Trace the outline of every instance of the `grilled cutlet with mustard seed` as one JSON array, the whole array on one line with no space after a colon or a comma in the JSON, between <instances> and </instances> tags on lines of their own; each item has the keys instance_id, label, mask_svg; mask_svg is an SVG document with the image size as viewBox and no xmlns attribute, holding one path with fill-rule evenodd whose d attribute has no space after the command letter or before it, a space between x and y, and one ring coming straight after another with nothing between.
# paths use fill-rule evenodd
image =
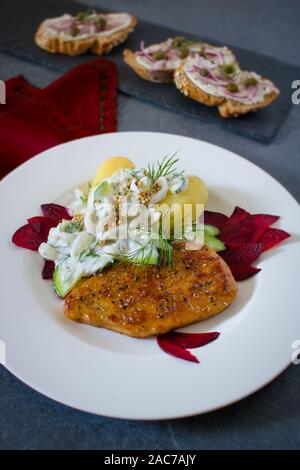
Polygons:
<instances>
[{"instance_id":1,"label":"grilled cutlet with mustard seed","mask_svg":"<svg viewBox=\"0 0 300 470\"><path fill-rule=\"evenodd\" d=\"M81 281L65 299L64 313L68 319L98 327L102 327L134 337L141 338L164 333L208 318L219 313L232 303L237 293L237 286L228 266L218 254L206 245L198 250L185 250L185 243L175 243L173 247L174 266L156 266L150 265L143 267L121 262L96 275Z\"/></svg>"}]
</instances>

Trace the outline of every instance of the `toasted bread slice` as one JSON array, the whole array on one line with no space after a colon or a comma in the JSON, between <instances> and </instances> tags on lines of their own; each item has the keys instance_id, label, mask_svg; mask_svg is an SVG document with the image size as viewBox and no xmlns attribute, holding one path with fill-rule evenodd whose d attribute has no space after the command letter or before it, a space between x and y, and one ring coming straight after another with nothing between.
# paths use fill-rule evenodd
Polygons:
<instances>
[{"instance_id":1,"label":"toasted bread slice","mask_svg":"<svg viewBox=\"0 0 300 470\"><path fill-rule=\"evenodd\" d=\"M67 55L72 56L85 54L91 48L95 41L95 37L91 37L83 39L67 39L58 34L54 36L50 36L45 33L43 22L39 27L36 33L35 38L35 44L39 47L51 53L58 53Z\"/></svg>"},{"instance_id":2,"label":"toasted bread slice","mask_svg":"<svg viewBox=\"0 0 300 470\"><path fill-rule=\"evenodd\" d=\"M138 62L136 54L132 51L126 48L123 52L123 58L125 62L128 66L134 70L134 72L142 78L149 81L159 83L173 83L174 70L157 70L153 71L145 67Z\"/></svg>"},{"instance_id":3,"label":"toasted bread slice","mask_svg":"<svg viewBox=\"0 0 300 470\"><path fill-rule=\"evenodd\" d=\"M279 93L274 90L265 96L263 100L257 103L249 104L244 104L235 100L227 99L221 104L217 107L220 114L223 118L237 117L240 115L256 111L269 105L277 98L278 94Z\"/></svg>"},{"instance_id":4,"label":"toasted bread slice","mask_svg":"<svg viewBox=\"0 0 300 470\"><path fill-rule=\"evenodd\" d=\"M195 52L187 57L179 66L176 70L174 76L174 81L176 86L184 95L189 97L208 106L219 106L224 100L224 96L217 84L221 83L226 84L231 81L235 81L240 72L240 68L236 58L232 51L226 47L217 47L204 43L200 52Z\"/></svg>"},{"instance_id":5,"label":"toasted bread slice","mask_svg":"<svg viewBox=\"0 0 300 470\"><path fill-rule=\"evenodd\" d=\"M196 51L200 52L204 43L197 40L189 40L182 36L177 36L179 37L170 38L160 43L153 44L147 47L143 47L145 43L141 42L141 49L135 52L128 49L125 50L123 54L124 61L142 78L149 81L159 83L172 83L174 80L174 73L179 64L190 54Z\"/></svg>"},{"instance_id":6,"label":"toasted bread slice","mask_svg":"<svg viewBox=\"0 0 300 470\"><path fill-rule=\"evenodd\" d=\"M94 43L91 48L91 52L92 52L98 55L108 54L113 48L121 44L126 40L128 36L134 29L137 23L137 19L133 16L132 16L130 25L125 29L114 33L108 36L102 37L98 35L97 39Z\"/></svg>"},{"instance_id":7,"label":"toasted bread slice","mask_svg":"<svg viewBox=\"0 0 300 470\"><path fill-rule=\"evenodd\" d=\"M242 71L235 63L219 66L213 70L203 68L200 57L190 57L177 68L174 75L174 81L176 86L184 95L209 106L217 106L221 116L225 118L236 116L257 110L267 106L278 96L279 91L273 83L268 79L259 75L254 72ZM235 68L235 73L231 75L224 73L224 67L232 67L232 64Z\"/></svg>"},{"instance_id":8,"label":"toasted bread slice","mask_svg":"<svg viewBox=\"0 0 300 470\"><path fill-rule=\"evenodd\" d=\"M174 82L177 88L186 96L192 99L208 106L217 106L224 102L224 97L216 96L209 94L204 91L199 87L191 80L187 74L184 69L184 64L181 64L176 70L174 74Z\"/></svg>"},{"instance_id":9,"label":"toasted bread slice","mask_svg":"<svg viewBox=\"0 0 300 470\"><path fill-rule=\"evenodd\" d=\"M137 22L136 18L130 14L130 20L126 27L114 31L110 34L106 31L102 31L85 35L87 37L82 37L74 35L73 37L62 32L49 28L49 19L41 23L35 35L35 44L41 48L52 53L58 53L72 56L84 54L89 50L98 55L102 55L108 53L111 49L124 42L127 38L130 32L132 32ZM108 15L103 15L104 17Z\"/></svg>"}]
</instances>

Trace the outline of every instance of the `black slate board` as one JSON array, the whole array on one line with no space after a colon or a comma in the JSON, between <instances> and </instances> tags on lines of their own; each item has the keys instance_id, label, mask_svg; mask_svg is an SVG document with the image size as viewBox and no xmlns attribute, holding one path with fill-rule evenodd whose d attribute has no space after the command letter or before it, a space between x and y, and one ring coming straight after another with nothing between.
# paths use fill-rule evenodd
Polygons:
<instances>
[{"instance_id":1,"label":"black slate board","mask_svg":"<svg viewBox=\"0 0 300 470\"><path fill-rule=\"evenodd\" d=\"M258 112L234 119L225 120L219 117L217 109L204 106L185 97L173 85L159 84L153 84L143 80L134 74L122 60L122 52L125 47L137 50L142 39L147 44L161 41L169 37L187 33L152 24L144 21L139 21L137 28L130 36L124 45L120 46L107 56L117 64L119 72L119 90L127 94L199 120L213 122L229 130L255 140L267 143L271 142L280 128L291 107L291 83L299 73L299 68L280 62L275 59L250 51L230 46L240 62L241 67L247 70L253 70L272 79L281 91L279 98L270 106ZM96 57L89 54L84 56L72 57L50 54L36 47L33 41L34 34L40 22L49 17L55 17L67 12L72 13L86 10L86 5L67 0L26 0L19 2L17 8L14 1L8 0L1 0L0 39L0 50L9 54L32 62L41 64L56 71L64 72L81 63ZM202 37L202 39L214 44L219 45L216 41Z\"/></svg>"}]
</instances>

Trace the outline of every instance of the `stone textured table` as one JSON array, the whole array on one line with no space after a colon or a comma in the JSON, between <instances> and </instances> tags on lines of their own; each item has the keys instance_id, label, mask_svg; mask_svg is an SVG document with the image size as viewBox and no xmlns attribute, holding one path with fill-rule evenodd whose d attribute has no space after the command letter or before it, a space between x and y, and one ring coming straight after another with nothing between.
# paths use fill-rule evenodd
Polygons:
<instances>
[{"instance_id":1,"label":"stone textured table","mask_svg":"<svg viewBox=\"0 0 300 470\"><path fill-rule=\"evenodd\" d=\"M71 409L48 399L23 384L1 366L0 371L0 448L5 449L241 449L300 449L300 366L291 366L276 380L252 396L227 408L204 415L186 419L161 422L133 422L99 417ZM144 19L211 37L224 43L259 51L295 65L300 65L299 31L300 17L300 6L298 0L248 0L244 3L237 0L186 0L182 2L155 0L141 2L137 0L114 0L113 5L114 10L129 11ZM299 200L300 194L300 105L294 106L287 120L272 144L266 145L232 134L214 125L195 121L122 95L119 98L119 131L140 130L166 132L184 135L209 141L239 154L263 168L277 179ZM0 58L0 78L4 79L22 73L36 85L44 86L57 77L56 73L1 53ZM109 8L111 1L92 0L93 4Z\"/></svg>"}]
</instances>

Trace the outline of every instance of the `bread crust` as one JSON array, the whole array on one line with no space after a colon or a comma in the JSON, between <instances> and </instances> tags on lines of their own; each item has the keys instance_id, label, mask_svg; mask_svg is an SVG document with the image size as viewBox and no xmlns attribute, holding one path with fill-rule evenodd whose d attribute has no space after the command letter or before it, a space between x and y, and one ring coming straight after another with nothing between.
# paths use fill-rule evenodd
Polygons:
<instances>
[{"instance_id":1,"label":"bread crust","mask_svg":"<svg viewBox=\"0 0 300 470\"><path fill-rule=\"evenodd\" d=\"M219 97L211 95L206 93L194 84L193 82L184 71L184 64L181 64L175 71L174 78L174 82L177 88L186 96L194 100L204 104L208 106L217 106L224 102L224 97Z\"/></svg>"},{"instance_id":2,"label":"bread crust","mask_svg":"<svg viewBox=\"0 0 300 470\"><path fill-rule=\"evenodd\" d=\"M265 96L264 100L258 103L248 104L244 104L240 102L233 100L227 99L220 105L218 107L219 114L224 118L236 117L240 115L245 114L249 112L254 112L271 104L278 96L278 92L272 91L271 93Z\"/></svg>"},{"instance_id":3,"label":"bread crust","mask_svg":"<svg viewBox=\"0 0 300 470\"><path fill-rule=\"evenodd\" d=\"M126 40L130 32L132 32L137 23L137 19L131 15L131 22L128 27L107 36L101 36L101 33L83 39L79 39L75 37L71 39L64 38L63 36L58 33L52 36L45 34L45 29L44 22L41 23L35 35L34 41L37 46L51 53L58 53L72 56L85 54L89 50L98 55L102 55L108 53L112 49Z\"/></svg>"},{"instance_id":4,"label":"bread crust","mask_svg":"<svg viewBox=\"0 0 300 470\"><path fill-rule=\"evenodd\" d=\"M134 70L134 72L142 78L149 81L157 83L172 83L174 78L174 70L164 70L150 71L136 60L136 56L134 52L126 48L123 52L123 58L125 62L130 68Z\"/></svg>"},{"instance_id":5,"label":"bread crust","mask_svg":"<svg viewBox=\"0 0 300 470\"><path fill-rule=\"evenodd\" d=\"M224 118L236 117L243 114L256 111L267 106L275 100L279 93L275 90L265 96L263 100L257 103L245 104L235 100L228 99L224 97L217 97L206 93L194 84L184 71L184 64L181 64L176 70L174 76L174 81L177 88L186 96L199 102L209 106L218 106L219 115Z\"/></svg>"}]
</instances>

